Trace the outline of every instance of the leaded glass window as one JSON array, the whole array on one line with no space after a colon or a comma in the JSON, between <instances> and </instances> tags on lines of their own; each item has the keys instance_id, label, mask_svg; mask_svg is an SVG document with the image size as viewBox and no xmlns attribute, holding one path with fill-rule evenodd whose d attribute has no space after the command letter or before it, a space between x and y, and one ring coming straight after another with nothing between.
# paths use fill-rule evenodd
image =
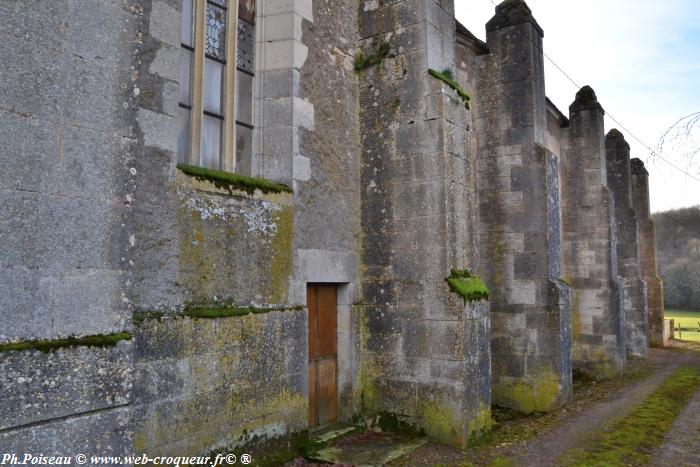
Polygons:
<instances>
[{"instance_id":1,"label":"leaded glass window","mask_svg":"<svg viewBox=\"0 0 700 467\"><path fill-rule=\"evenodd\" d=\"M177 146L178 162L241 173L250 174L253 128L252 95L255 65L254 57L255 43L255 0L183 0L181 28L181 63Z\"/></svg>"},{"instance_id":2,"label":"leaded glass window","mask_svg":"<svg viewBox=\"0 0 700 467\"><path fill-rule=\"evenodd\" d=\"M226 9L221 7L217 4L210 2L207 4L206 27L206 54L220 60L225 60L225 43L226 21Z\"/></svg>"}]
</instances>

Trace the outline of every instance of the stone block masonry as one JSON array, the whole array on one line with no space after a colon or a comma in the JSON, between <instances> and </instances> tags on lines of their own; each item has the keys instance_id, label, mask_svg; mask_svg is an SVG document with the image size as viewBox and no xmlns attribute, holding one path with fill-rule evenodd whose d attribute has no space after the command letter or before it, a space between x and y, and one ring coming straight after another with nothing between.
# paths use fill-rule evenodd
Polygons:
<instances>
[{"instance_id":1,"label":"stone block masonry","mask_svg":"<svg viewBox=\"0 0 700 467\"><path fill-rule=\"evenodd\" d=\"M309 343L308 289L332 283L335 294L336 341L333 371L326 371L328 419L342 422L385 415L409 424L435 440L462 448L491 426L491 403L527 412L556 410L571 398L572 361L597 378L620 373L627 355L645 356L647 339L661 346L663 307L649 207L647 172L614 130L603 143L602 109L589 89L580 92L567 119L545 96L542 31L523 0L502 1L487 28L487 44L455 22L453 0L256 0L255 32L255 75L252 79L252 159L235 174L176 164L180 84L181 0L72 1L0 1L0 58L0 239L0 451L104 455L190 455L220 450L296 446L315 420L307 413L317 402ZM572 340L571 291L575 314Z\"/></svg>"},{"instance_id":2,"label":"stone block masonry","mask_svg":"<svg viewBox=\"0 0 700 467\"><path fill-rule=\"evenodd\" d=\"M617 238L613 195L607 186L607 179L604 122L604 112L592 88L586 86L577 93L575 101L570 107L570 123L562 140L562 210L564 277L571 287L571 302L573 341L573 364L575 369L582 371L595 378L606 378L622 374L625 368L626 356L622 288L618 277L617 264Z\"/></svg>"},{"instance_id":3,"label":"stone block masonry","mask_svg":"<svg viewBox=\"0 0 700 467\"><path fill-rule=\"evenodd\" d=\"M132 176L129 171L139 142L135 122L136 83L133 78L142 44L136 39L146 28L142 11L134 2L82 2L69 0L38 2L0 2L0 55L4 64L0 79L0 202L0 345L34 340L59 341L71 337L102 336L131 331L131 319L125 282L128 265L124 258L132 231L126 226L130 208L126 197ZM31 349L0 352L0 452L63 453L91 452L117 455L129 452L133 436L131 413L133 378L133 343L127 339L114 346L61 347L49 353Z\"/></svg>"},{"instance_id":4,"label":"stone block masonry","mask_svg":"<svg viewBox=\"0 0 700 467\"><path fill-rule=\"evenodd\" d=\"M571 396L571 340L569 288L560 278L562 269L560 220L559 157L546 148L546 104L542 47L543 32L523 1L507 1L496 7L496 14L487 25L487 45L490 52L480 57L483 68L479 76L476 98L479 102L477 124L479 130L478 185L480 223L480 258L478 270L492 291L492 395L495 403L525 412L553 410L565 404Z\"/></svg>"},{"instance_id":5,"label":"stone block masonry","mask_svg":"<svg viewBox=\"0 0 700 467\"><path fill-rule=\"evenodd\" d=\"M628 355L639 357L646 357L649 345L649 323L646 285L641 274L641 260L639 226L637 215L632 206L632 178L630 156L630 148L622 134L614 128L606 135L606 160L608 185L613 194L615 202L615 214L617 237L618 270L623 286L624 319L626 330L626 346Z\"/></svg>"},{"instance_id":6,"label":"stone block masonry","mask_svg":"<svg viewBox=\"0 0 700 467\"><path fill-rule=\"evenodd\" d=\"M135 424L134 451L150 455L196 455L247 444L256 439L274 439L305 429L308 406L305 394L306 378L305 342L299 338L306 331L306 312L302 309L254 313L238 317L212 319L181 317L167 317L143 320L134 338L137 376L134 389Z\"/></svg>"},{"instance_id":7,"label":"stone block masonry","mask_svg":"<svg viewBox=\"0 0 700 467\"><path fill-rule=\"evenodd\" d=\"M461 447L490 424L490 369L488 301L465 303L461 297L451 292L445 280L453 269L465 269L470 263L468 230L462 227L471 214L463 197L467 191L466 142L468 111L458 94L428 71L454 70L455 28L452 1L406 0L394 2L361 1L359 10L360 46L363 57L382 57L360 71L360 112L362 155L361 163L363 268L360 385L363 413L390 413L440 441Z\"/></svg>"},{"instance_id":8,"label":"stone block masonry","mask_svg":"<svg viewBox=\"0 0 700 467\"><path fill-rule=\"evenodd\" d=\"M651 346L664 347L663 332L664 314L663 291L663 281L659 278L656 251L656 241L655 224L650 215L649 194L649 174L641 160L636 158L631 160L632 186L632 195L633 207L637 215L639 226L640 255L641 275L647 286L647 298L649 329L649 341Z\"/></svg>"}]
</instances>

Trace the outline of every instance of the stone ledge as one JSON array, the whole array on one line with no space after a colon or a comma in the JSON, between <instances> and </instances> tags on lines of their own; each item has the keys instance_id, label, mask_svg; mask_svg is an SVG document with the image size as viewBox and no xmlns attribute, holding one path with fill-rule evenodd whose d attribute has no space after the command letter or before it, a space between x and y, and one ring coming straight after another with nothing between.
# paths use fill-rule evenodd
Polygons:
<instances>
[{"instance_id":1,"label":"stone ledge","mask_svg":"<svg viewBox=\"0 0 700 467\"><path fill-rule=\"evenodd\" d=\"M130 403L133 380L133 341L120 340L114 344L101 344L109 347L89 347L84 345L62 348L50 352L35 350L0 352L0 372L3 376L3 396L0 401L0 430L42 422L81 413L92 412Z\"/></svg>"}]
</instances>

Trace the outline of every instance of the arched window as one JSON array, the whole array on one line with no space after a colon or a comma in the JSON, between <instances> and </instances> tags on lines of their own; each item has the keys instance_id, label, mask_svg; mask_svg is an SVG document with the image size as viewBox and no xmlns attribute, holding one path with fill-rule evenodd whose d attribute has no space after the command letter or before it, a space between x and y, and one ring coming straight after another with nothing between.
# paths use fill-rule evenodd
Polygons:
<instances>
[{"instance_id":1,"label":"arched window","mask_svg":"<svg viewBox=\"0 0 700 467\"><path fill-rule=\"evenodd\" d=\"M178 162L210 168L245 174L250 174L252 147L252 94L255 65L255 0L184 0L181 24L181 65L179 111L179 129L177 146Z\"/></svg>"}]
</instances>

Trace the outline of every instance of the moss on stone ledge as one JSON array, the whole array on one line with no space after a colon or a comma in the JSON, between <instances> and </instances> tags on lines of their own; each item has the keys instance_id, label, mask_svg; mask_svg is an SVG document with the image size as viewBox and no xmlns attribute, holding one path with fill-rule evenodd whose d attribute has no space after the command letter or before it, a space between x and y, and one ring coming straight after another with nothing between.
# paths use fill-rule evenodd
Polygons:
<instances>
[{"instance_id":1,"label":"moss on stone ledge","mask_svg":"<svg viewBox=\"0 0 700 467\"><path fill-rule=\"evenodd\" d=\"M489 298L490 292L481 279L475 276L469 270L458 270L452 269L450 277L446 278L446 279L451 291L463 297L465 303L473 301L485 300Z\"/></svg>"},{"instance_id":2,"label":"moss on stone ledge","mask_svg":"<svg viewBox=\"0 0 700 467\"><path fill-rule=\"evenodd\" d=\"M102 335L95 335L80 337L75 337L47 340L36 340L12 343L0 344L0 352L17 351L34 349L44 352L50 352L57 349L66 347L81 346L101 347L108 346L115 346L119 341L126 340L130 340L132 337L131 333L126 332Z\"/></svg>"},{"instance_id":3,"label":"moss on stone ledge","mask_svg":"<svg viewBox=\"0 0 700 467\"><path fill-rule=\"evenodd\" d=\"M160 320L165 317L178 318L212 319L225 318L244 316L251 314L263 314L278 311L286 312L293 311L301 311L305 308L301 306L284 307L274 306L265 307L245 306L236 306L224 304L196 304L192 305L186 305L182 312L169 314L157 311L155 312L135 312L132 318L133 323L138 325L148 320Z\"/></svg>"},{"instance_id":4,"label":"moss on stone ledge","mask_svg":"<svg viewBox=\"0 0 700 467\"><path fill-rule=\"evenodd\" d=\"M454 78L453 74L451 70L447 69L441 72L437 71L433 69L429 69L428 71L430 75L442 81L455 91L458 95L467 109L470 109L470 102L471 98L461 86Z\"/></svg>"},{"instance_id":5,"label":"moss on stone ledge","mask_svg":"<svg viewBox=\"0 0 700 467\"><path fill-rule=\"evenodd\" d=\"M249 177L223 171L183 164L178 164L177 168L184 173L202 180L207 180L213 183L219 188L240 190L252 195L257 189L265 193L271 193L292 192L291 188L283 184L263 179Z\"/></svg>"}]
</instances>

